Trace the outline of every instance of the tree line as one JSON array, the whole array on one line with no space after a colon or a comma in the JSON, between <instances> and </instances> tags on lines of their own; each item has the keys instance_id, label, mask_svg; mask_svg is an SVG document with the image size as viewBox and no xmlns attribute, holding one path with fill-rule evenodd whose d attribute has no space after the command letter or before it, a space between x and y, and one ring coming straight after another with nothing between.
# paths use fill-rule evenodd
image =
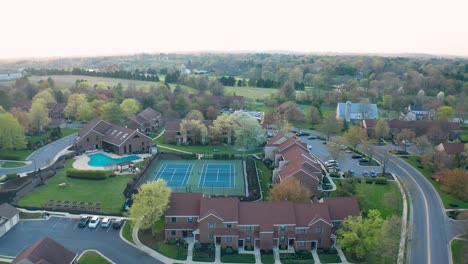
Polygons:
<instances>
[{"instance_id":1,"label":"tree line","mask_svg":"<svg viewBox=\"0 0 468 264\"><path fill-rule=\"evenodd\" d=\"M92 70L80 68L73 68L72 70L60 69L41 69L29 68L24 70L26 76L33 75L43 76L52 75L74 75L87 76L100 77L133 80L147 81L154 82L158 82L160 81L159 77L155 71L149 68L146 72L141 71L137 69L133 72L124 70L106 71L96 70Z\"/></svg>"}]
</instances>

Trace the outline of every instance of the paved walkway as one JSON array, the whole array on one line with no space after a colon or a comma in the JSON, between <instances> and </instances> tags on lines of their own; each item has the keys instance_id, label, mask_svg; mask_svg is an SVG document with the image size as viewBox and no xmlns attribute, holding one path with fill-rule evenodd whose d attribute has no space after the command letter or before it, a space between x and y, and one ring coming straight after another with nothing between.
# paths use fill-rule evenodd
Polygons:
<instances>
[{"instance_id":1,"label":"paved walkway","mask_svg":"<svg viewBox=\"0 0 468 264\"><path fill-rule=\"evenodd\" d=\"M314 264L319 264L321 263L318 255L316 250L314 249L312 250L311 250L314 261Z\"/></svg>"},{"instance_id":2,"label":"paved walkway","mask_svg":"<svg viewBox=\"0 0 468 264\"><path fill-rule=\"evenodd\" d=\"M341 260L341 263L346 264L348 264L349 263L346 258L341 248L340 247L336 247L336 249Z\"/></svg>"},{"instance_id":3,"label":"paved walkway","mask_svg":"<svg viewBox=\"0 0 468 264\"><path fill-rule=\"evenodd\" d=\"M274 258L275 262L275 264L277 264L281 263L280 258L280 256L278 248L274 248L273 251Z\"/></svg>"}]
</instances>

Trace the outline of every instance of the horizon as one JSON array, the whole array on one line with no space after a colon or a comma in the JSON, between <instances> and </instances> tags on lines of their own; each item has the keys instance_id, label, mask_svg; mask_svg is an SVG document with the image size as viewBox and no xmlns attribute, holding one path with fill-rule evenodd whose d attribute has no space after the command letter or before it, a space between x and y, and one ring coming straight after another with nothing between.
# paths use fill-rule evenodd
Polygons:
<instances>
[{"instance_id":1,"label":"horizon","mask_svg":"<svg viewBox=\"0 0 468 264\"><path fill-rule=\"evenodd\" d=\"M21 2L11 1L4 4L4 10L10 10L0 17L0 23L7 25L2 34L7 37L0 47L0 60L37 59L79 57L114 56L163 53L185 54L190 53L278 53L382 55L386 56L411 55L450 57L468 57L468 20L464 12L468 7L468 1L452 0L443 5L434 0L429 1L417 0L409 2L402 0L379 2L368 0L347 1L339 0L310 2L302 0L287 4L282 2L261 0L252 2L242 0L230 5L213 0L157 2L144 0L137 0L130 4L123 1L100 1L96 3L86 0L71 6L56 0L34 1L26 0Z\"/></svg>"}]
</instances>

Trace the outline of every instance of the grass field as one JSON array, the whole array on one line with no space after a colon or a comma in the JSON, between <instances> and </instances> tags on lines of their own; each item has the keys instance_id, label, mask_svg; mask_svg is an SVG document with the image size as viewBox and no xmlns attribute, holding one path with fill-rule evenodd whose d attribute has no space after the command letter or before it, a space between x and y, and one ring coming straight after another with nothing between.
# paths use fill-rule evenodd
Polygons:
<instances>
[{"instance_id":1,"label":"grass field","mask_svg":"<svg viewBox=\"0 0 468 264\"><path fill-rule=\"evenodd\" d=\"M40 208L49 200L63 200L85 202L100 202L103 212L108 213L112 213L119 214L125 200L123 192L131 175L118 175L112 178L108 178L104 180L94 180L74 179L66 177L65 173L67 169L71 168L73 160L67 160L65 168L58 171L57 174L48 180L47 184L36 188L31 192L19 200L18 205L23 206L36 207ZM61 183L66 183L66 188L61 188L57 186Z\"/></svg>"},{"instance_id":2,"label":"grass field","mask_svg":"<svg viewBox=\"0 0 468 264\"><path fill-rule=\"evenodd\" d=\"M1 165L2 168L14 168L21 167L26 165L26 163L22 162L12 162L8 161L10 162L6 162L2 164Z\"/></svg>"},{"instance_id":3,"label":"grass field","mask_svg":"<svg viewBox=\"0 0 468 264\"><path fill-rule=\"evenodd\" d=\"M147 174L144 176L148 182L154 180L156 173L169 164L193 164L193 168L191 170L191 174L187 175L189 177L186 186L171 187L174 192L202 192L217 195L238 195L245 196L245 183L243 166L241 160L160 160L156 166L152 170L147 170ZM200 173L205 165L232 164L235 168L234 183L234 187L209 187L208 184L203 186L201 180L203 177ZM221 182L223 179L219 178Z\"/></svg>"},{"instance_id":4,"label":"grass field","mask_svg":"<svg viewBox=\"0 0 468 264\"><path fill-rule=\"evenodd\" d=\"M261 260L262 264L274 264L275 262L273 253L269 254L261 254Z\"/></svg>"},{"instance_id":5,"label":"grass field","mask_svg":"<svg viewBox=\"0 0 468 264\"><path fill-rule=\"evenodd\" d=\"M431 179L431 176L434 174L429 170L424 168L420 168L417 166L420 166L420 162L418 161L418 157L414 156L409 156L409 157L405 159L401 159L407 162L423 174L434 187L437 191L443 203L445 208L457 208L464 209L468 208L468 202L463 201L457 198L450 194L444 192L441 188L442 184ZM454 207L449 204L457 204L458 206L459 207Z\"/></svg>"},{"instance_id":6,"label":"grass field","mask_svg":"<svg viewBox=\"0 0 468 264\"><path fill-rule=\"evenodd\" d=\"M279 90L275 88L268 88L246 87L225 87L225 94L228 95L232 95L243 96L250 99L255 100L260 99L258 100L262 100L266 97L268 97L272 94L274 94Z\"/></svg>"},{"instance_id":7,"label":"grass field","mask_svg":"<svg viewBox=\"0 0 468 264\"><path fill-rule=\"evenodd\" d=\"M135 244L135 243L132 236L133 227L133 223L129 220L127 220L124 224L122 232L122 235L125 239L133 244Z\"/></svg>"},{"instance_id":8,"label":"grass field","mask_svg":"<svg viewBox=\"0 0 468 264\"><path fill-rule=\"evenodd\" d=\"M152 141L158 146L161 147L167 147L159 149L161 152L174 153L180 153L180 151L188 152L192 153L212 155L213 154L244 154L246 155L251 154L262 153L264 149L260 148L246 151L239 150L234 147L236 146L212 145L199 145L195 146L191 145L180 145L166 144L164 135ZM171 150L170 149L175 149L175 151ZM171 148L167 150L166 148Z\"/></svg>"},{"instance_id":9,"label":"grass field","mask_svg":"<svg viewBox=\"0 0 468 264\"><path fill-rule=\"evenodd\" d=\"M97 77L90 76L70 75L52 75L50 76L55 82L55 86L61 86L67 88L74 87L76 80L87 80L90 86L92 87L96 84L103 84L110 87L115 86L120 83L126 88L130 84L134 85L137 88L141 88L144 86L149 87L152 85L157 85L157 82L153 82L133 80L129 80L113 78ZM49 76L32 76L28 79L33 83L37 82L41 80L46 80Z\"/></svg>"},{"instance_id":10,"label":"grass field","mask_svg":"<svg viewBox=\"0 0 468 264\"><path fill-rule=\"evenodd\" d=\"M268 200L269 193L270 189L269 186L272 182L272 171L266 167L266 165L262 162L258 160L255 160L257 168L259 171L259 176L260 184L262 192L263 200Z\"/></svg>"},{"instance_id":11,"label":"grass field","mask_svg":"<svg viewBox=\"0 0 468 264\"><path fill-rule=\"evenodd\" d=\"M321 253L323 254L318 254L319 258L322 264L323 263L340 263L341 261L341 259L338 254L329 254Z\"/></svg>"},{"instance_id":12,"label":"grass field","mask_svg":"<svg viewBox=\"0 0 468 264\"><path fill-rule=\"evenodd\" d=\"M467 241L457 240L453 240L451 244L452 256L453 264L465 264L467 263L466 254L467 256L466 250L468 250L468 243Z\"/></svg>"},{"instance_id":13,"label":"grass field","mask_svg":"<svg viewBox=\"0 0 468 264\"><path fill-rule=\"evenodd\" d=\"M101 255L94 251L87 251L82 255L81 255L79 259L78 264L112 264L108 260L102 257Z\"/></svg>"}]
</instances>

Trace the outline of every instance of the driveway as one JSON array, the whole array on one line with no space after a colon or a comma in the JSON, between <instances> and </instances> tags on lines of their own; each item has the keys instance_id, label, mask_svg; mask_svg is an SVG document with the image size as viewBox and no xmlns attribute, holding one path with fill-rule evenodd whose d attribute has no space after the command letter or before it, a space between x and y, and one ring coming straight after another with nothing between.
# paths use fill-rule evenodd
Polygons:
<instances>
[{"instance_id":1,"label":"driveway","mask_svg":"<svg viewBox=\"0 0 468 264\"><path fill-rule=\"evenodd\" d=\"M46 145L37 150L28 157L27 160L29 164L22 167L16 168L0 168L0 175L4 175L8 173L15 172L21 174L31 172L36 170L40 168L44 168L50 165L50 164L59 153L73 145L74 141L77 137L77 133L64 137Z\"/></svg>"},{"instance_id":2,"label":"driveway","mask_svg":"<svg viewBox=\"0 0 468 264\"><path fill-rule=\"evenodd\" d=\"M79 254L87 249L94 249L99 251L116 263L163 263L121 240L119 235L119 231L112 228L104 229L99 227L95 229L83 228L78 228L77 225L79 220L75 219L56 217L52 217L48 220L22 220L12 229L0 238L0 255L11 256L16 256L23 250L38 240L46 236L51 238L57 241L69 249Z\"/></svg>"}]
</instances>

